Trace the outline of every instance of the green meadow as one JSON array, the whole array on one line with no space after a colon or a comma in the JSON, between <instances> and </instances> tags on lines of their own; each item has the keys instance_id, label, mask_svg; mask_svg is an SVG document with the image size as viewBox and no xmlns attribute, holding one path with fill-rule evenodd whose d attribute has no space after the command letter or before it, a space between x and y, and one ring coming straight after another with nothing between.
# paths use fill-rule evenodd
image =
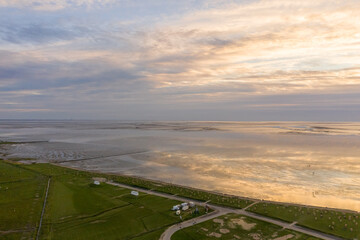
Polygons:
<instances>
[{"instance_id":1,"label":"green meadow","mask_svg":"<svg viewBox=\"0 0 360 240\"><path fill-rule=\"evenodd\" d=\"M126 239L149 240L158 239L166 228L181 221L170 208L180 202L143 193L137 197L130 194L130 190L103 183L94 186L94 177L99 177L125 184L181 196L236 208L242 208L254 202L249 199L220 194L132 177L80 171L50 164L21 164L13 162L0 161L0 239L34 239L37 233L48 181L51 179L45 212L40 233L40 239ZM357 213L294 205L290 205L259 202L246 210L288 222L295 222L299 225L347 239L360 239L360 217ZM280 230L277 226L242 216L229 215L220 218L228 226L224 232L218 222L208 221L176 233L172 239L204 239L217 238L220 233L222 239L248 239L250 234L255 233L263 239L286 239L312 239L310 237L288 230ZM255 226L250 232L240 226L234 227L232 220L239 219ZM183 220L195 217L190 210L182 213ZM204 209L200 207L200 214L204 214Z\"/></svg>"},{"instance_id":2,"label":"green meadow","mask_svg":"<svg viewBox=\"0 0 360 240\"><path fill-rule=\"evenodd\" d=\"M0 239L34 239L36 234L48 179L51 178L51 182L40 235L40 239L150 239L158 239L164 230L169 226L179 222L180 218L170 211L171 207L180 202L142 193L137 197L130 194L130 190L102 183L98 186L93 184L93 174L55 166L48 164L14 165L0 161L1 173L0 177L1 183L1 190L6 192L6 198L1 198L0 206L1 212ZM181 213L184 220L194 217L191 210ZM200 214L204 214L204 209L200 208Z\"/></svg>"},{"instance_id":3,"label":"green meadow","mask_svg":"<svg viewBox=\"0 0 360 240\"><path fill-rule=\"evenodd\" d=\"M297 232L282 228L282 227L244 216L236 214L228 214L218 218L209 220L205 222L183 229L177 232L172 236L171 240L195 240L218 239L226 240L247 239L262 239L285 240L313 240L318 239Z\"/></svg>"},{"instance_id":4,"label":"green meadow","mask_svg":"<svg viewBox=\"0 0 360 240\"><path fill-rule=\"evenodd\" d=\"M0 223L0 239L32 239L35 235L43 203L47 180L45 176L29 170L24 169L16 165L9 164L2 161L0 161Z\"/></svg>"},{"instance_id":5,"label":"green meadow","mask_svg":"<svg viewBox=\"0 0 360 240\"><path fill-rule=\"evenodd\" d=\"M258 203L246 210L270 217L275 218L289 222L295 222L299 225L333 235L348 239L360 239L360 214L351 212L332 210L330 209L290 205L286 205L269 203Z\"/></svg>"},{"instance_id":6,"label":"green meadow","mask_svg":"<svg viewBox=\"0 0 360 240\"><path fill-rule=\"evenodd\" d=\"M243 208L254 202L252 200L236 196L218 193L187 187L179 186L162 182L153 181L151 180L134 177L115 175L106 175L114 181L125 184L142 188L170 194L174 194L183 197L197 200L206 202L207 201L213 204L230 207L237 208Z\"/></svg>"},{"instance_id":7,"label":"green meadow","mask_svg":"<svg viewBox=\"0 0 360 240\"><path fill-rule=\"evenodd\" d=\"M238 197L229 195L208 192L196 189L180 187L175 185L161 184L160 186L156 186L155 190L166 193L174 194L185 197L202 201L208 201L212 204L231 207L236 208L244 208L254 202L248 199Z\"/></svg>"}]
</instances>

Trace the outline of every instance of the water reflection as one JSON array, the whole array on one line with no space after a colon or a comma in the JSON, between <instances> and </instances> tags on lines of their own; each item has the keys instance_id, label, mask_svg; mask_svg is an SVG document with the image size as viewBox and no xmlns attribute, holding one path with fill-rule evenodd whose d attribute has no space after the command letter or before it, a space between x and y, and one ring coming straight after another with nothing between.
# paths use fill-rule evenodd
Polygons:
<instances>
[{"instance_id":1,"label":"water reflection","mask_svg":"<svg viewBox=\"0 0 360 240\"><path fill-rule=\"evenodd\" d=\"M45 143L19 144L3 147L2 151L10 155L6 157L33 157L42 161L65 161L63 165L92 170L133 175L244 196L271 200L350 209L360 211L360 123L296 123L290 122L270 123L206 122L169 122L153 123L93 122L86 122L0 122L0 139L21 141L26 140L49 140Z\"/></svg>"}]
</instances>

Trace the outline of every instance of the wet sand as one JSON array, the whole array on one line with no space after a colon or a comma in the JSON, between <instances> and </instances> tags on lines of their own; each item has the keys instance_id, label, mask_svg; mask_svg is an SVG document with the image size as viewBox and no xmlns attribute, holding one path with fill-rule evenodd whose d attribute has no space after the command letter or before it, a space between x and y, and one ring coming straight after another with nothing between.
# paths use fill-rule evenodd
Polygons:
<instances>
[{"instance_id":1,"label":"wet sand","mask_svg":"<svg viewBox=\"0 0 360 240\"><path fill-rule=\"evenodd\" d=\"M354 210L360 211L360 123L304 123L284 122L276 123L200 122L125 123L121 122L33 122L0 122L0 141L46 141L42 142L6 145L1 147L1 152L5 153L7 158L22 157L33 158L43 162L58 162L65 166L111 173L130 175L209 190L259 199Z\"/></svg>"}]
</instances>

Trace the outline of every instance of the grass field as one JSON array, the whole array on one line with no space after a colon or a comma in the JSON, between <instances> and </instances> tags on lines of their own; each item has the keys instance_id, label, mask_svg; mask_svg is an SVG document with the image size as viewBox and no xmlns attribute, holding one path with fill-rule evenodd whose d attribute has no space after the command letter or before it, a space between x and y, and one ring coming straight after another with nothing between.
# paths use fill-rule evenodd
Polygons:
<instances>
[{"instance_id":1,"label":"grass field","mask_svg":"<svg viewBox=\"0 0 360 240\"><path fill-rule=\"evenodd\" d=\"M179 186L174 185L170 184L143 179L134 177L122 176L113 175L108 177L117 182L146 189L153 190L166 193L173 194L184 197L198 200L203 201L209 201L213 204L232 207L235 208L243 208L254 202L252 200L235 196L218 193L209 192L204 190L197 189Z\"/></svg>"},{"instance_id":2,"label":"grass field","mask_svg":"<svg viewBox=\"0 0 360 240\"><path fill-rule=\"evenodd\" d=\"M171 239L174 240L194 240L217 239L229 240L238 239L247 239L251 240L260 239L288 240L292 239L303 240L313 240L318 239L300 233L289 230L284 230L279 226L268 223L244 216L236 214L227 214L227 215L198 224L188 228L183 229L175 233Z\"/></svg>"},{"instance_id":3,"label":"grass field","mask_svg":"<svg viewBox=\"0 0 360 240\"><path fill-rule=\"evenodd\" d=\"M0 180L11 178L11 182L3 182L0 186L7 189L7 202L1 198L0 207L0 216L12 216L7 219L1 218L0 226L2 231L26 229L28 234L19 236L17 232L12 233L4 232L0 235L0 239L33 239L40 216L47 179L51 177L49 192L40 239L143 239L158 239L164 230L169 226L179 222L180 218L170 211L171 207L180 202L142 193L137 197L130 194L130 190L121 188L103 183L94 186L92 177L97 176L97 174L88 173L46 164L16 165L0 162L1 171ZM194 217L191 210L181 213L184 220ZM35 195L36 208L30 208L33 203L29 200L32 195ZM29 219L32 215L33 223L28 230ZM12 214L12 207L16 207L16 215ZM200 207L200 214L204 214L204 209ZM41 186L41 194L37 191ZM11 190L6 188L11 185Z\"/></svg>"},{"instance_id":4,"label":"grass field","mask_svg":"<svg viewBox=\"0 0 360 240\"><path fill-rule=\"evenodd\" d=\"M0 239L33 239L37 230L48 179L51 178L50 190L46 207L40 239L127 239L148 240L157 239L167 227L181 221L170 209L177 201L141 193L139 197L132 196L129 190L103 183L99 186L93 184L93 177L101 177L125 184L177 195L227 206L242 208L253 202L248 199L219 194L153 181L149 181L139 178L80 171L49 164L34 164L26 165L0 161ZM297 221L299 225L348 239L360 239L360 218L359 214L336 211L327 209L275 204L260 202L247 209L256 213L290 222ZM293 239L311 239L305 236L286 231L279 232L276 226L252 219L245 220L255 222L259 229L254 228L256 234L263 228L261 232L265 237L277 232L277 236L293 234ZM196 227L177 233L174 239L205 239L213 236L207 236L205 231L200 229ZM212 221L203 223L216 234L221 229ZM245 233L241 233L241 228L235 228L230 231L246 240ZM182 214L184 220L194 217L190 212ZM204 235L204 238L194 238L195 231L200 236ZM222 239L228 239L227 234L223 232ZM204 213L204 209L200 208L201 213Z\"/></svg>"},{"instance_id":5,"label":"grass field","mask_svg":"<svg viewBox=\"0 0 360 240\"><path fill-rule=\"evenodd\" d=\"M213 193L199 190L197 189L193 189L175 186L164 184L160 185L162 186L157 186L155 189L158 191L173 194L175 194L189 198L204 201L209 201L213 204L232 207L235 208L243 208L251 204L253 201L247 199L239 198L239 197Z\"/></svg>"},{"instance_id":6,"label":"grass field","mask_svg":"<svg viewBox=\"0 0 360 240\"><path fill-rule=\"evenodd\" d=\"M0 161L0 232L0 239L32 239L35 235L41 212L44 196L47 180L45 176L33 172L5 162Z\"/></svg>"},{"instance_id":7,"label":"grass field","mask_svg":"<svg viewBox=\"0 0 360 240\"><path fill-rule=\"evenodd\" d=\"M257 203L247 210L273 218L277 218L285 221L292 222L296 221L300 225L347 239L360 239L360 214L339 211L321 208L313 208L297 206L266 203Z\"/></svg>"}]
</instances>

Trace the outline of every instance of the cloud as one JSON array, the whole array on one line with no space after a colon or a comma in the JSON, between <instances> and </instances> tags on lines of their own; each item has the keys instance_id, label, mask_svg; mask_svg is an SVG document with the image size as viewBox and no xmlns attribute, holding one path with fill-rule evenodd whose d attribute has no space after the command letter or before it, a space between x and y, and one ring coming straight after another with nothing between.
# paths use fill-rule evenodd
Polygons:
<instances>
[{"instance_id":1,"label":"cloud","mask_svg":"<svg viewBox=\"0 0 360 240\"><path fill-rule=\"evenodd\" d=\"M152 11L157 11L162 8L169 10L166 6L173 6L175 11L179 11L180 9L185 8L197 7L206 8L222 6L227 5L234 2L242 2L235 0L200 0L194 1L192 0L174 1L152 0L150 3L145 2L142 0L0 0L0 7L22 8L26 8L31 9L38 11L57 11L62 10L68 8L83 8L87 9L107 7L112 7L121 5L123 7L137 8L137 9L145 7L155 7L156 9Z\"/></svg>"},{"instance_id":2,"label":"cloud","mask_svg":"<svg viewBox=\"0 0 360 240\"><path fill-rule=\"evenodd\" d=\"M82 87L83 90L92 85L98 86L99 91L110 82L113 90L117 85L121 85L121 91L131 91L130 86L136 83L142 76L137 74L138 71L115 66L111 63L100 60L83 60L79 62L72 62L56 60L45 60L29 54L19 54L8 52L1 52L8 57L4 61L0 67L0 78L3 84L0 88L1 92L21 91L26 90L36 91L37 90L46 90L52 88L77 87ZM138 89L147 84L143 83ZM18 61L19 57L22 61Z\"/></svg>"},{"instance_id":3,"label":"cloud","mask_svg":"<svg viewBox=\"0 0 360 240\"><path fill-rule=\"evenodd\" d=\"M4 102L33 102L29 109L50 109L49 105L60 111L78 112L74 108L85 110L98 105L97 111L104 111L113 114L112 109L129 107L139 115L147 108L154 110L155 106L163 106L163 115L170 108L187 110L190 116L195 110L216 108L218 112L227 111L259 111L296 109L300 112L321 108L333 111L343 108L354 109L358 107L356 95L350 95L359 92L360 74L360 3L354 0L346 1L289 1L281 0L259 1L185 1L178 4L160 1L145 4L141 1L60 1L24 1L18 0L10 1L0 0L0 6L4 8L26 8L30 11L21 10L12 15L4 13L0 27L0 100ZM300 100L297 96L316 96L310 101ZM332 100L334 96L346 97L348 93L352 98ZM30 12L34 10L43 10L35 17ZM65 8L70 11L46 12ZM98 8L100 12L88 10ZM46 100L48 105L41 103ZM275 96L281 96L278 101Z\"/></svg>"},{"instance_id":4,"label":"cloud","mask_svg":"<svg viewBox=\"0 0 360 240\"><path fill-rule=\"evenodd\" d=\"M23 112L21 113L26 112L49 112L53 110L50 109L32 109L28 108L24 109L13 108L9 109L5 108L0 108L0 111L3 112Z\"/></svg>"},{"instance_id":5,"label":"cloud","mask_svg":"<svg viewBox=\"0 0 360 240\"><path fill-rule=\"evenodd\" d=\"M114 3L117 1L111 0L56 0L40 0L42 1L34 0L0 0L0 7L8 7L27 8L31 8L35 10L49 11L53 11L60 10L65 8L74 7L81 7L102 6L109 5Z\"/></svg>"},{"instance_id":6,"label":"cloud","mask_svg":"<svg viewBox=\"0 0 360 240\"><path fill-rule=\"evenodd\" d=\"M80 33L80 29L73 30L69 30L57 27L51 26L53 27L43 25L35 24L31 24L29 25L16 26L14 25L2 26L0 29L0 39L7 42L15 44L32 43L38 44L42 44L50 42L69 40L76 38Z\"/></svg>"}]
</instances>

